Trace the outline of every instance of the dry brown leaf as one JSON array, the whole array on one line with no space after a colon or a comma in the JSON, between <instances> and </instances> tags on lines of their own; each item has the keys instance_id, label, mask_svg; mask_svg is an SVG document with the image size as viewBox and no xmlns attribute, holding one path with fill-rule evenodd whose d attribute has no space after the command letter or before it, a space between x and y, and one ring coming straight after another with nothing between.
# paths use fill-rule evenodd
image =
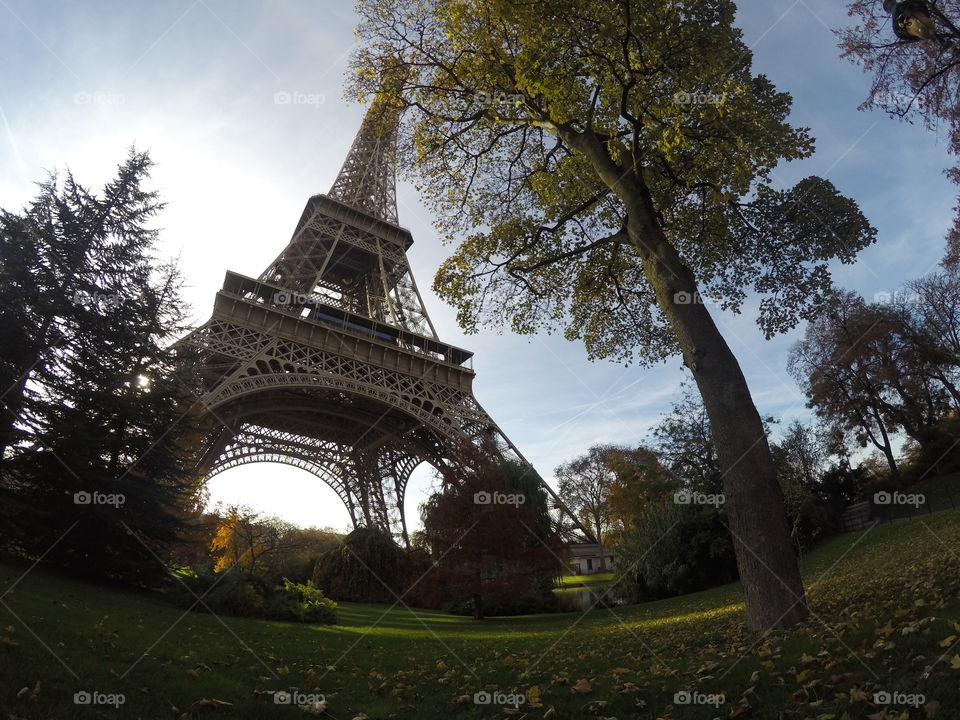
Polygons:
<instances>
[{"instance_id":1,"label":"dry brown leaf","mask_svg":"<svg viewBox=\"0 0 960 720\"><path fill-rule=\"evenodd\" d=\"M575 692L584 694L588 693L592 691L592 685L587 678L580 678L572 687L571 685L571 690Z\"/></svg>"}]
</instances>

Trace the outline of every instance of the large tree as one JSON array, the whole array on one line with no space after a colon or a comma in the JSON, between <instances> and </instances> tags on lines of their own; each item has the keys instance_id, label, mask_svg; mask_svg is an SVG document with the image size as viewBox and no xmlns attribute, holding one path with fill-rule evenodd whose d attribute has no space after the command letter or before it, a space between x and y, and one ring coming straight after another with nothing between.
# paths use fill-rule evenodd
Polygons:
<instances>
[{"instance_id":1,"label":"large tree","mask_svg":"<svg viewBox=\"0 0 960 720\"><path fill-rule=\"evenodd\" d=\"M654 445L663 463L680 486L704 493L722 493L723 475L709 417L702 401L691 388L685 387L679 398L673 403L671 410L652 430Z\"/></svg>"},{"instance_id":2,"label":"large tree","mask_svg":"<svg viewBox=\"0 0 960 720\"><path fill-rule=\"evenodd\" d=\"M3 348L2 372L15 380L7 389L6 413L0 431L7 453L0 464L0 484L14 497L38 511L28 527L4 524L4 532L17 532L21 548L79 571L145 581L164 575L162 556L179 535L196 504L199 479L193 473L191 438L199 405L192 357L171 345L184 331L185 308L179 294L180 282L175 266L156 261L154 250L158 233L149 225L162 206L154 193L144 187L152 163L146 154L133 151L99 195L81 186L68 174L61 185L54 177L42 186L37 200L18 217L6 214L3 224L4 255L24 260L15 274L35 276L40 290L25 296L22 313L7 312L2 319L2 332L22 335L26 345Z\"/></svg>"},{"instance_id":3,"label":"large tree","mask_svg":"<svg viewBox=\"0 0 960 720\"><path fill-rule=\"evenodd\" d=\"M224 509L210 544L211 553L216 559L214 570L218 573L239 565L251 576L262 570L265 558L300 550L302 539L296 526L275 516L265 517L246 506L231 505Z\"/></svg>"},{"instance_id":4,"label":"large tree","mask_svg":"<svg viewBox=\"0 0 960 720\"><path fill-rule=\"evenodd\" d=\"M421 585L418 581L426 571L426 564L419 555L400 546L389 533L374 527L361 526L346 535L338 545L324 553L317 560L313 574L313 582L333 599L354 602L368 602L392 604L416 602Z\"/></svg>"},{"instance_id":5,"label":"large tree","mask_svg":"<svg viewBox=\"0 0 960 720\"><path fill-rule=\"evenodd\" d=\"M960 0L926 0L927 14L931 23L917 26L926 37L923 41L911 42L902 40L893 32L891 14L884 8L885 0L854 0L848 4L850 16L855 19L855 24L838 32L843 54L873 76L870 94L861 105L861 109L878 108L896 117L910 121L918 119L933 132L946 131L949 152L954 155L954 166L944 171L954 183L960 184L960 166L955 162L960 151ZM944 265L960 266L960 203L954 223L947 236L947 249Z\"/></svg>"},{"instance_id":6,"label":"large tree","mask_svg":"<svg viewBox=\"0 0 960 720\"><path fill-rule=\"evenodd\" d=\"M933 380L940 382L953 400L956 409L960 412L960 266L955 266L944 272L932 273L909 283L909 287L913 294L904 296L900 311L905 318L904 323L908 330L908 342Z\"/></svg>"},{"instance_id":7,"label":"large tree","mask_svg":"<svg viewBox=\"0 0 960 720\"><path fill-rule=\"evenodd\" d=\"M751 629L791 625L807 616L804 593L767 439L741 369L702 298L717 298L724 308L739 311L751 289L762 294L758 322L769 336L811 316L829 286L829 260L851 261L876 235L855 205L825 180L811 176L791 188L774 189L769 175L778 163L812 154L810 134L786 123L792 99L751 70L751 54L734 23L735 4L726 0L545 0L535 3L506 0L361 0L360 49L356 55L353 94L361 97L378 88L384 70L393 77L385 89L408 109L400 152L447 241L460 243L436 275L435 290L457 307L460 323L471 332L486 322L526 333L563 325L567 338L583 340L591 357L653 363L679 352L692 372L714 427Z\"/></svg>"},{"instance_id":8,"label":"large tree","mask_svg":"<svg viewBox=\"0 0 960 720\"><path fill-rule=\"evenodd\" d=\"M795 420L786 429L779 443L791 475L798 483L809 489L815 487L824 472L828 454L825 444L822 430L818 433L818 427L803 425L799 420Z\"/></svg>"},{"instance_id":9,"label":"large tree","mask_svg":"<svg viewBox=\"0 0 960 720\"><path fill-rule=\"evenodd\" d=\"M84 318L91 318L86 305L99 305L89 291L110 230L123 225L129 176L112 184L110 189L119 201L99 206L68 172L62 182L54 173L38 185L38 193L29 206L18 212L0 210L0 338L3 350L0 361L0 463L30 443L29 415L38 397L37 387L49 379L58 351L77 331Z\"/></svg>"},{"instance_id":10,"label":"large tree","mask_svg":"<svg viewBox=\"0 0 960 720\"><path fill-rule=\"evenodd\" d=\"M788 519L791 525L792 535L799 548L806 546L822 533L827 520L825 511L817 505L816 500L821 478L825 470L827 455L822 430L818 435L817 428L805 426L796 420L787 427L779 441L772 446L774 457L778 467L780 483L784 492Z\"/></svg>"},{"instance_id":11,"label":"large tree","mask_svg":"<svg viewBox=\"0 0 960 720\"><path fill-rule=\"evenodd\" d=\"M895 455L895 434L898 429L887 411L887 391L879 348L884 344L894 318L885 308L868 306L857 293L838 291L831 307L808 325L803 338L792 346L787 366L808 397L808 404L836 435L845 437L852 436L861 447L872 445L885 456L892 478L899 479L899 470Z\"/></svg>"},{"instance_id":12,"label":"large tree","mask_svg":"<svg viewBox=\"0 0 960 720\"><path fill-rule=\"evenodd\" d=\"M680 487L669 471L663 464L657 453L648 447L642 445L635 449L615 449L608 458L608 463L614 474L614 480L611 484L608 496L611 526L608 536L612 546L621 545L627 537L638 530L640 523L647 514L651 506L662 505Z\"/></svg>"},{"instance_id":13,"label":"large tree","mask_svg":"<svg viewBox=\"0 0 960 720\"><path fill-rule=\"evenodd\" d=\"M957 409L956 360L943 324L950 315L949 304L940 308L941 274L913 283L925 293L898 294L894 302L868 303L853 292L837 292L835 304L808 326L804 338L791 349L790 369L804 388L810 404L837 434L849 433L864 447L871 444L883 453L894 481L900 477L894 450L896 434L902 432L918 445L922 455L930 457L934 447L944 447L945 418Z\"/></svg>"},{"instance_id":14,"label":"large tree","mask_svg":"<svg viewBox=\"0 0 960 720\"><path fill-rule=\"evenodd\" d=\"M423 591L432 601L470 608L474 618L480 620L490 613L515 614L541 611L553 603L552 584L561 569L563 552L558 530L548 511L547 495L540 478L530 466L499 458L488 449L481 450L465 445L458 454L460 462L441 468L442 488L421 505L422 530L417 534L416 542L428 550L433 566L423 583L430 589Z\"/></svg>"},{"instance_id":15,"label":"large tree","mask_svg":"<svg viewBox=\"0 0 960 720\"><path fill-rule=\"evenodd\" d=\"M609 463L614 453L629 449L608 445L594 445L583 454L557 467L554 472L559 482L558 493L567 506L591 532L601 547L601 567L603 567L602 556L606 535L611 521L608 497L616 474Z\"/></svg>"}]
</instances>

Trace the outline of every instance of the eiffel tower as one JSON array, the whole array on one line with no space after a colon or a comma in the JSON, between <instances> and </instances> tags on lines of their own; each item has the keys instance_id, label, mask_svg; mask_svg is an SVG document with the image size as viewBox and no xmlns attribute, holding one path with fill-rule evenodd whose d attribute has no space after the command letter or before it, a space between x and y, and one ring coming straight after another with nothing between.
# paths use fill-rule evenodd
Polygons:
<instances>
[{"instance_id":1,"label":"eiffel tower","mask_svg":"<svg viewBox=\"0 0 960 720\"><path fill-rule=\"evenodd\" d=\"M200 469L208 478L240 464L266 461L290 464L313 473L333 489L343 501L354 526L378 527L409 545L404 503L406 484L415 467L425 461L436 467L453 460L463 441L492 441L506 456L527 462L472 395L471 352L440 341L428 314L405 254L414 242L410 232L397 223L395 152L399 110L381 91L374 98L330 192L309 198L287 246L257 279L228 271L214 302L212 317L182 341L199 349L205 391L203 403L215 428L200 451ZM563 505L550 487L545 485L555 504Z\"/></svg>"}]
</instances>

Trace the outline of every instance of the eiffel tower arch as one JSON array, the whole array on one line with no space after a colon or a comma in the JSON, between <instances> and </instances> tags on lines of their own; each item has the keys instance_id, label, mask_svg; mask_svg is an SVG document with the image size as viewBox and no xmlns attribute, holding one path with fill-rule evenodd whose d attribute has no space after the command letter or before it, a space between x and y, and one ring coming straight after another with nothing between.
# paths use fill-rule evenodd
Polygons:
<instances>
[{"instance_id":1,"label":"eiffel tower arch","mask_svg":"<svg viewBox=\"0 0 960 720\"><path fill-rule=\"evenodd\" d=\"M409 543L404 500L408 478L421 461L437 467L452 460L462 442L490 439L509 456L527 462L472 395L471 352L440 341L424 305L405 254L414 241L410 232L397 223L395 157L398 110L380 93L373 100L330 192L309 198L287 246L257 279L228 271L209 320L181 341L199 349L204 387L203 404L216 427L200 450L200 469L208 478L242 463L281 462L307 470L329 485L343 501L354 526L376 526ZM548 485L554 504L563 505Z\"/></svg>"}]
</instances>

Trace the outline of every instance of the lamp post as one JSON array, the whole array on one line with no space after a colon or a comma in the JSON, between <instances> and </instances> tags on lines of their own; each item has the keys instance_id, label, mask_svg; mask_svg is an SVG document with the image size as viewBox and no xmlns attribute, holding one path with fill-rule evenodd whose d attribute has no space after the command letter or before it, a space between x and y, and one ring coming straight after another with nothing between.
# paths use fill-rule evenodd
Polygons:
<instances>
[{"instance_id":1,"label":"lamp post","mask_svg":"<svg viewBox=\"0 0 960 720\"><path fill-rule=\"evenodd\" d=\"M894 33L903 42L910 42L935 40L944 51L955 52L957 48L957 42L960 37L960 30L934 5L932 6L923 0L884 0L883 7L891 15ZM946 32L939 32L936 20L940 20L940 25L945 28Z\"/></svg>"}]
</instances>

